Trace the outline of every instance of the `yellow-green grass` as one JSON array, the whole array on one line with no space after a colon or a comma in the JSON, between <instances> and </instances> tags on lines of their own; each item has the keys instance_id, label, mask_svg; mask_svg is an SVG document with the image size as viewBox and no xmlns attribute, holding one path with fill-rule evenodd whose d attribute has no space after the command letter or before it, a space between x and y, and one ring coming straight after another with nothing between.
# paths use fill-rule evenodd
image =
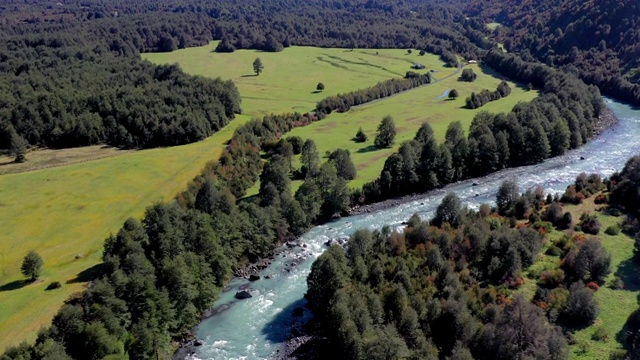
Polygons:
<instances>
[{"instance_id":1,"label":"yellow-green grass","mask_svg":"<svg viewBox=\"0 0 640 360\"><path fill-rule=\"evenodd\" d=\"M0 176L0 304L0 350L25 340L33 340L39 328L49 325L53 316L71 294L82 290L86 283L73 280L100 262L104 240L111 233L117 231L128 217L141 217L145 208L155 202L169 200L186 187L187 183L199 173L207 162L218 159L234 130L247 120L248 116L240 116L221 131L206 140L189 145L140 151L78 164ZM24 284L19 270L22 259L29 250L36 250L45 261L41 282ZM53 281L60 281L63 285L60 290L45 291L46 286Z\"/></svg>"},{"instance_id":2,"label":"yellow-green grass","mask_svg":"<svg viewBox=\"0 0 640 360\"><path fill-rule=\"evenodd\" d=\"M318 101L326 97L372 86L381 81L402 77L410 70L413 63L421 63L429 70L439 70L438 77L453 73L455 69L445 67L436 55L426 54L421 57L417 51L408 54L406 50L396 49L334 49L294 46L277 53L272 53L250 50L239 50L232 53L218 53L212 52L219 42L215 41L206 46L181 50L169 53L153 53L143 54L143 58L157 64L179 64L184 71L191 74L215 78L232 79L241 93L243 113L256 116L274 113L298 112L303 113L313 110ZM258 76L254 76L252 63L258 56L264 65L264 71ZM323 92L316 92L316 86L320 81L326 86Z\"/></svg>"},{"instance_id":3,"label":"yellow-green grass","mask_svg":"<svg viewBox=\"0 0 640 360\"><path fill-rule=\"evenodd\" d=\"M483 89L495 90L501 80L498 75L477 65L469 65L479 77L473 83L457 81L457 76L399 94L393 97L356 107L345 113L333 113L323 120L293 130L286 136L297 136L315 141L322 157L326 152L340 148L348 149L358 172L356 179L350 182L350 186L356 188L378 177L386 160L399 146L404 141L412 139L423 122L428 122L432 127L439 142L443 141L447 127L453 121L461 121L466 130L474 117L480 110L494 113L510 111L516 103L531 100L537 96L537 92L525 90L511 82L512 93L508 97L487 104L481 108L472 110L464 108L466 98L473 91L478 92ZM398 133L393 147L386 149L375 149L373 145L377 127L384 115L391 115L394 119ZM370 139L365 143L357 143L352 140L360 126ZM455 100L448 100L440 97L449 89L456 89L461 96ZM254 187L247 195L254 195L258 188Z\"/></svg>"}]
</instances>

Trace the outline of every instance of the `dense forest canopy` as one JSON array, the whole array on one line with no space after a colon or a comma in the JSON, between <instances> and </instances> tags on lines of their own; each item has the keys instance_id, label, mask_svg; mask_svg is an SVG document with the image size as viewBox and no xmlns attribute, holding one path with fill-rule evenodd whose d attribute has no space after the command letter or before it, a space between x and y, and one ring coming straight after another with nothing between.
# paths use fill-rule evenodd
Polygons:
<instances>
[{"instance_id":1,"label":"dense forest canopy","mask_svg":"<svg viewBox=\"0 0 640 360\"><path fill-rule=\"evenodd\" d=\"M633 1L602 0L594 1L570 0L526 1L482 1L476 0L467 6L465 11L470 16L487 23L496 21L504 25L495 30L495 38L503 43L507 50L520 53L524 56L532 56L552 66L560 67L582 77L585 81L598 85L603 92L637 104L640 100L640 40L640 11L638 3Z\"/></svg>"}]
</instances>

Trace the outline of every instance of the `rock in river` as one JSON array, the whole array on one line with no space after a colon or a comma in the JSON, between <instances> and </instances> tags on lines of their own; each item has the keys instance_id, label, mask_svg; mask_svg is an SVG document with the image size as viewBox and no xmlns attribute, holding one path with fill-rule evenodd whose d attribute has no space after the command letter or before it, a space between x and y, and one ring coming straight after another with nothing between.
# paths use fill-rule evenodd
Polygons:
<instances>
[{"instance_id":1,"label":"rock in river","mask_svg":"<svg viewBox=\"0 0 640 360\"><path fill-rule=\"evenodd\" d=\"M249 276L249 280L252 281L256 281L260 279L261 278L260 276L255 274L252 274Z\"/></svg>"},{"instance_id":2,"label":"rock in river","mask_svg":"<svg viewBox=\"0 0 640 360\"><path fill-rule=\"evenodd\" d=\"M240 299L244 299L251 298L252 296L250 292L246 290L242 290L238 292L237 292L235 296L235 298Z\"/></svg>"}]
</instances>

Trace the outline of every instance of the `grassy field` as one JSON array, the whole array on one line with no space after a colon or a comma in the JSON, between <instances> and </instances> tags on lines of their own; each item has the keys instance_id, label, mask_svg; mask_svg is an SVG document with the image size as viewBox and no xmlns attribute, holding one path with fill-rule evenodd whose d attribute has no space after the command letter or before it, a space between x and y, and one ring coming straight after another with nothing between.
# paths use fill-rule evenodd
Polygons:
<instances>
[{"instance_id":1,"label":"grassy field","mask_svg":"<svg viewBox=\"0 0 640 360\"><path fill-rule=\"evenodd\" d=\"M466 98L473 91L477 92L485 88L494 90L500 82L498 75L476 65L470 65L478 75L477 81L471 83L458 81L457 76L406 92L393 97L361 106L341 114L332 114L325 119L305 127L295 129L287 135L315 139L320 154L339 148L344 148L349 150L358 171L357 178L349 184L353 187L359 187L363 184L376 178L380 173L387 157L396 150L402 142L413 138L417 130L424 121L430 123L439 141L443 141L446 130L451 121L462 121L463 127L468 128L474 116L480 111L499 112L509 111L517 102L533 100L538 94L534 91L526 91L510 82L512 93L509 97L487 104L479 109L471 110L464 108ZM394 147L387 149L374 149L373 144L377 127L384 115L391 115L394 119L398 133ZM365 143L356 143L352 139L361 126L370 139ZM461 96L455 100L449 100L442 96L451 89L456 89Z\"/></svg>"},{"instance_id":2,"label":"grassy field","mask_svg":"<svg viewBox=\"0 0 640 360\"><path fill-rule=\"evenodd\" d=\"M603 232L608 226L618 224L622 221L622 217L614 217L597 212L599 221L602 226L598 237L612 256L612 272L606 279L605 284L601 286L595 294L600 310L598 317L593 325L576 331L574 335L577 343L570 347L570 358L594 360L607 359L613 350L622 349L619 337L628 318L638 307L638 300L640 296L640 284L637 280L638 266L632 261L634 245L634 240L625 234L613 235L608 235ZM529 271L535 270L539 272L546 270L557 269L560 265L560 257L541 254ZM571 205L565 207L565 211L570 211L574 219L578 219L583 212L594 212L597 207L593 202L593 196L582 204L577 206ZM536 287L536 280L528 279L519 291L521 293L529 298L533 297ZM606 341L597 341L591 338L598 327L605 328L609 336ZM613 280L617 277L624 281L624 290L615 289L612 285ZM561 237L561 232L555 231L548 235L550 240Z\"/></svg>"},{"instance_id":3,"label":"grassy field","mask_svg":"<svg viewBox=\"0 0 640 360\"><path fill-rule=\"evenodd\" d=\"M242 99L242 107L245 114L256 116L273 113L299 112L303 113L313 110L317 102L325 97L368 87L387 79L403 77L413 63L420 63L443 74L453 73L455 69L445 67L437 56L429 54L420 56L416 50L409 55L406 50L392 49L371 50L367 49L332 49L309 47L289 47L278 53L247 50L240 50L233 53L217 53L213 52L218 42L213 42L207 46L187 49L166 53L153 53L143 54L143 58L158 64L166 64L178 63L186 73L233 80L239 88ZM256 57L260 58L264 65L264 71L260 76L254 76L252 64ZM327 87L321 92L316 92L316 86L320 81Z\"/></svg>"},{"instance_id":4,"label":"grassy field","mask_svg":"<svg viewBox=\"0 0 640 360\"><path fill-rule=\"evenodd\" d=\"M0 176L0 295L0 350L24 340L33 340L39 327L50 325L51 319L69 295L82 289L90 269L100 262L103 242L110 232L116 232L128 217L140 217L146 207L157 201L168 200L184 189L189 181L198 174L207 162L219 158L226 143L236 127L249 118L241 116L221 131L204 141L188 145L126 153L118 156L64 166ZM22 259L27 252L34 249L43 257L45 264L41 282L25 284L19 270ZM46 286L53 281L59 281L64 285L60 290L45 291Z\"/></svg>"}]
</instances>

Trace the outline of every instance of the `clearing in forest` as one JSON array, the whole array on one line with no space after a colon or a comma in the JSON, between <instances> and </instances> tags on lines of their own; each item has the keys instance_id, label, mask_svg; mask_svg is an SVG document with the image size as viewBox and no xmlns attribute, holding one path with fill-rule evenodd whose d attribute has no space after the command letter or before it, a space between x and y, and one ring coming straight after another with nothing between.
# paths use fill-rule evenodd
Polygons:
<instances>
[{"instance_id":1,"label":"clearing in forest","mask_svg":"<svg viewBox=\"0 0 640 360\"><path fill-rule=\"evenodd\" d=\"M219 42L215 41L207 46L180 50L169 53L153 53L143 54L142 58L158 64L179 64L184 71L190 74L215 78L232 79L239 89L242 100L241 106L245 114L256 116L296 112L303 113L314 110L316 103L326 97L372 86L381 81L404 77L407 71L412 71L411 66L415 63L424 65L426 69L419 71L437 70L436 77L443 77L456 71L456 68L447 68L438 56L431 54L419 55L419 51L413 50L410 55L407 50L395 49L354 49L303 47L293 46L276 53L251 50L238 50L232 53L218 53L212 52ZM252 63L256 58L260 58L264 66L263 72L257 77L253 71ZM325 90L317 92L316 87L321 81L325 86Z\"/></svg>"}]
</instances>

